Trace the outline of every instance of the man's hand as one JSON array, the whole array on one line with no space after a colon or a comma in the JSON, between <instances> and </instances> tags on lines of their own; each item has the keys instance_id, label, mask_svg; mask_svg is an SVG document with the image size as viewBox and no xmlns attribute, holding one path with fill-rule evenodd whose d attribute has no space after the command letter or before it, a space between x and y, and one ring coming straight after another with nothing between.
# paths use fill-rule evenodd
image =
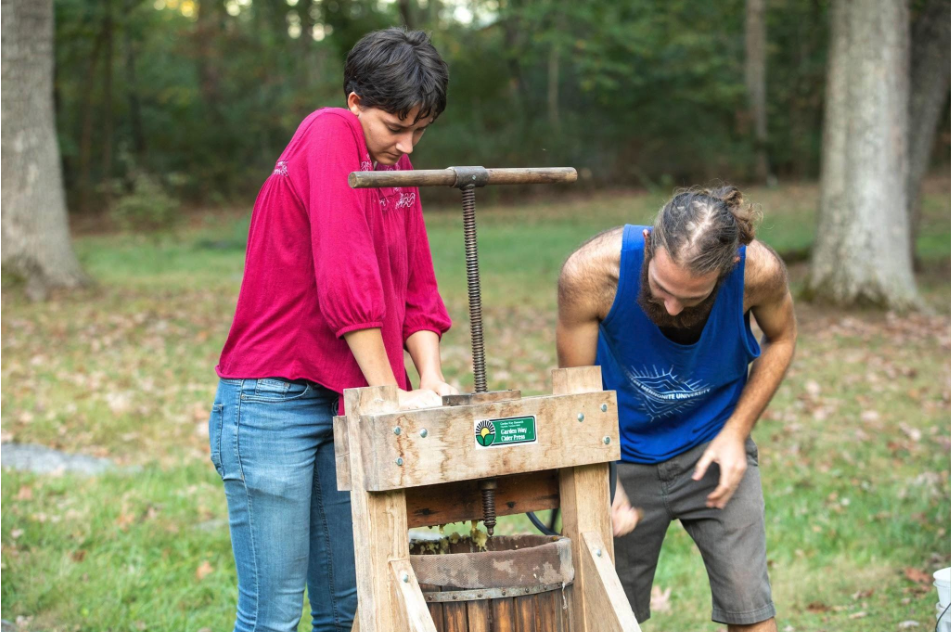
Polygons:
<instances>
[{"instance_id":1,"label":"man's hand","mask_svg":"<svg viewBox=\"0 0 952 632\"><path fill-rule=\"evenodd\" d=\"M714 508L723 509L735 492L743 477L747 467L747 459L745 445L746 437L741 437L725 427L710 444L697 464L692 478L696 481L701 480L712 462L718 463L720 467L720 475L719 484L712 493L708 495L706 505Z\"/></svg>"},{"instance_id":2,"label":"man's hand","mask_svg":"<svg viewBox=\"0 0 952 632\"><path fill-rule=\"evenodd\" d=\"M401 411L405 410L425 408L438 407L442 405L442 397L432 390L422 388L412 391L398 390L398 398Z\"/></svg>"},{"instance_id":3,"label":"man's hand","mask_svg":"<svg viewBox=\"0 0 952 632\"><path fill-rule=\"evenodd\" d=\"M614 499L612 503L611 513L613 533L613 537L621 537L633 531L641 517L641 511L632 507L628 498L622 487L621 482L616 480L616 487Z\"/></svg>"}]
</instances>

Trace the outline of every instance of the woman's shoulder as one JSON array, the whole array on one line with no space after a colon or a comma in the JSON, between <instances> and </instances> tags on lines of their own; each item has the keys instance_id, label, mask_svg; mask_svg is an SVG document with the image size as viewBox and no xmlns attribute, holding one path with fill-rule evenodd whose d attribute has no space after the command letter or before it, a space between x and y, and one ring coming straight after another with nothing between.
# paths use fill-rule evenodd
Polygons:
<instances>
[{"instance_id":1,"label":"woman's shoulder","mask_svg":"<svg viewBox=\"0 0 952 632\"><path fill-rule=\"evenodd\" d=\"M357 117L347 109L341 108L322 108L313 112L304 119L300 125L296 136L309 136L317 134L326 135L333 137L341 136L345 138L350 137L357 141L357 136L360 131L359 123Z\"/></svg>"}]
</instances>

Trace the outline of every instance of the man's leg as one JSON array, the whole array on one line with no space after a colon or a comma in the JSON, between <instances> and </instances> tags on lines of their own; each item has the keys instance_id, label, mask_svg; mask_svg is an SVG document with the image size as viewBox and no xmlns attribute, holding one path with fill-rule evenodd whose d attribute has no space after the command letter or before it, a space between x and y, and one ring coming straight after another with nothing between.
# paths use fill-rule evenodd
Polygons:
<instances>
[{"instance_id":1,"label":"man's leg","mask_svg":"<svg viewBox=\"0 0 952 632\"><path fill-rule=\"evenodd\" d=\"M671 519L665 506L664 485L657 473L658 466L619 462L618 467L618 479L629 498L632 506L641 509L643 514L634 531L614 540L616 570L637 620L643 622L650 618L650 601L651 589L661 547Z\"/></svg>"},{"instance_id":2,"label":"man's leg","mask_svg":"<svg viewBox=\"0 0 952 632\"><path fill-rule=\"evenodd\" d=\"M737 490L724 509L706 508L706 497L717 486L720 472L715 463L700 482L691 480L694 466L707 445L700 446L664 464L672 480L669 498L672 510L695 541L703 557L711 585L713 607L712 618L715 622L727 624L730 631L776 631L775 613L767 570L766 545L764 519L764 505L755 444L747 439L748 468Z\"/></svg>"}]
</instances>

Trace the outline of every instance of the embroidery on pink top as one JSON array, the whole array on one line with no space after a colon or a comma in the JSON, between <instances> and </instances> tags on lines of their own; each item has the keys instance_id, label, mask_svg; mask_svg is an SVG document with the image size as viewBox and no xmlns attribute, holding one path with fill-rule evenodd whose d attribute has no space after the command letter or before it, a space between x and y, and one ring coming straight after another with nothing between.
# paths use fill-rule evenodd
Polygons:
<instances>
[{"instance_id":1,"label":"embroidery on pink top","mask_svg":"<svg viewBox=\"0 0 952 632\"><path fill-rule=\"evenodd\" d=\"M408 208L414 204L416 198L416 194L414 193L405 194L401 193L399 199L395 205L395 208Z\"/></svg>"},{"instance_id":2,"label":"embroidery on pink top","mask_svg":"<svg viewBox=\"0 0 952 632\"><path fill-rule=\"evenodd\" d=\"M286 161L278 161L273 172L273 175L288 176L288 169Z\"/></svg>"}]
</instances>

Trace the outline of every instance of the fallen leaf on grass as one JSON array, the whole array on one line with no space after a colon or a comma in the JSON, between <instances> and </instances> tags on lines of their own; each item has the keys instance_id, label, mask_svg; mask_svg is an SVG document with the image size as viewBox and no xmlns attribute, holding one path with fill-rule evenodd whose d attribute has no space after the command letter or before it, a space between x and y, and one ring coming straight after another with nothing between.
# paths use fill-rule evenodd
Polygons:
<instances>
[{"instance_id":1,"label":"fallen leaf on grass","mask_svg":"<svg viewBox=\"0 0 952 632\"><path fill-rule=\"evenodd\" d=\"M12 539L17 539L23 535L23 530L21 529L13 529L10 534Z\"/></svg>"},{"instance_id":2,"label":"fallen leaf on grass","mask_svg":"<svg viewBox=\"0 0 952 632\"><path fill-rule=\"evenodd\" d=\"M814 613L828 612L833 608L821 602L812 602L807 605L807 611Z\"/></svg>"},{"instance_id":3,"label":"fallen leaf on grass","mask_svg":"<svg viewBox=\"0 0 952 632\"><path fill-rule=\"evenodd\" d=\"M861 611L859 612L853 613L849 615L848 616L849 619L857 619L864 618L868 615L865 611Z\"/></svg>"},{"instance_id":4,"label":"fallen leaf on grass","mask_svg":"<svg viewBox=\"0 0 952 632\"><path fill-rule=\"evenodd\" d=\"M906 567L903 572L907 579L914 582L922 584L928 584L932 583L933 577L929 574L918 569L910 567Z\"/></svg>"},{"instance_id":5,"label":"fallen leaf on grass","mask_svg":"<svg viewBox=\"0 0 952 632\"><path fill-rule=\"evenodd\" d=\"M26 485L21 487L16 496L16 500L21 500L25 501L28 500L32 500L33 496L33 492L32 487Z\"/></svg>"},{"instance_id":6,"label":"fallen leaf on grass","mask_svg":"<svg viewBox=\"0 0 952 632\"><path fill-rule=\"evenodd\" d=\"M80 549L71 553L71 557L74 561L78 563L83 561L87 554L87 550Z\"/></svg>"},{"instance_id":7,"label":"fallen leaf on grass","mask_svg":"<svg viewBox=\"0 0 952 632\"><path fill-rule=\"evenodd\" d=\"M214 571L214 569L208 561L204 560L197 568L195 574L197 580L201 581L208 575Z\"/></svg>"},{"instance_id":8,"label":"fallen leaf on grass","mask_svg":"<svg viewBox=\"0 0 952 632\"><path fill-rule=\"evenodd\" d=\"M914 620L906 620L908 621L903 621L898 624L899 629L904 629L911 628L920 626L918 622Z\"/></svg>"},{"instance_id":9,"label":"fallen leaf on grass","mask_svg":"<svg viewBox=\"0 0 952 632\"><path fill-rule=\"evenodd\" d=\"M875 590L871 588L866 590L858 591L852 595L852 599L857 600L864 599L868 598L874 594Z\"/></svg>"},{"instance_id":10,"label":"fallen leaf on grass","mask_svg":"<svg viewBox=\"0 0 952 632\"><path fill-rule=\"evenodd\" d=\"M659 587L654 586L651 591L650 606L653 613L670 613L671 611L670 596L671 592L670 586L663 591Z\"/></svg>"}]
</instances>

